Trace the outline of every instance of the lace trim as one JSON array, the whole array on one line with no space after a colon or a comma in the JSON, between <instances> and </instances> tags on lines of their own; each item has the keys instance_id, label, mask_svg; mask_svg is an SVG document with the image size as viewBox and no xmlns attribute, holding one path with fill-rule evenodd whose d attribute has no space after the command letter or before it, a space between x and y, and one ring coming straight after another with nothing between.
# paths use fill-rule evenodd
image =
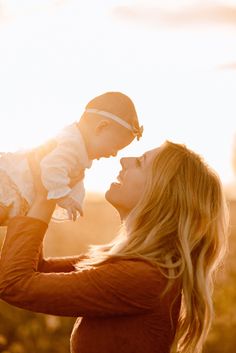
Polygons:
<instances>
[{"instance_id":1,"label":"lace trim","mask_svg":"<svg viewBox=\"0 0 236 353\"><path fill-rule=\"evenodd\" d=\"M7 173L1 170L0 171L0 178L1 182L0 187L0 205L4 207L8 207L11 206L10 209L9 215L11 216L20 215L24 215L28 212L29 208L29 204L25 198L23 198L21 194L16 185L7 174Z\"/></svg>"}]
</instances>

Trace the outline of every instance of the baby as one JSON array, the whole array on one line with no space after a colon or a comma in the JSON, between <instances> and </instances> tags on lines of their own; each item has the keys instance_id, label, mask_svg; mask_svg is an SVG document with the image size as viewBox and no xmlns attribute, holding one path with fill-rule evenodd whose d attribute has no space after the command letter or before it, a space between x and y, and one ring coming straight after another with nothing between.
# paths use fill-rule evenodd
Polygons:
<instances>
[{"instance_id":1,"label":"baby","mask_svg":"<svg viewBox=\"0 0 236 353\"><path fill-rule=\"evenodd\" d=\"M83 202L85 194L83 179L79 181L72 187L70 186L71 180L80 174L83 175L86 168L90 168L94 159L98 159L104 157L116 156L118 151L122 149L131 143L136 136L138 140L142 136L143 128L139 126L137 114L133 103L129 97L122 93L118 92L107 92L92 99L87 105L79 121L73 123L62 130L55 138L55 148L44 156L40 162L42 182L47 191L47 198L56 200L57 206L66 211L70 220L76 220L78 214L83 215ZM33 180L27 157L27 152L17 152L13 153L2 153L0 156L0 225L6 225L9 218L19 215L25 215L27 212L34 198L34 193Z\"/></svg>"}]
</instances>

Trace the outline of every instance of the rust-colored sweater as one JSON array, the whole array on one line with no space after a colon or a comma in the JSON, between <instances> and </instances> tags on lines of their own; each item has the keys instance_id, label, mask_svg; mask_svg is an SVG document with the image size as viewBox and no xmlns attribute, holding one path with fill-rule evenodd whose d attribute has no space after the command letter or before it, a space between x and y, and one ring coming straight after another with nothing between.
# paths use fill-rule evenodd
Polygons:
<instances>
[{"instance_id":1,"label":"rust-colored sweater","mask_svg":"<svg viewBox=\"0 0 236 353\"><path fill-rule=\"evenodd\" d=\"M66 316L79 317L76 322L71 337L71 353L168 353L174 337L180 306L180 296L175 286L163 299L161 294L166 284L166 279L160 273L157 268L141 260L122 260L104 264L96 268L79 271L75 270L73 265L78 261L79 257L42 259L42 242L48 225L39 220L28 217L16 217L10 220L7 233L2 250L0 265L0 297L10 304L36 312Z\"/></svg>"}]
</instances>

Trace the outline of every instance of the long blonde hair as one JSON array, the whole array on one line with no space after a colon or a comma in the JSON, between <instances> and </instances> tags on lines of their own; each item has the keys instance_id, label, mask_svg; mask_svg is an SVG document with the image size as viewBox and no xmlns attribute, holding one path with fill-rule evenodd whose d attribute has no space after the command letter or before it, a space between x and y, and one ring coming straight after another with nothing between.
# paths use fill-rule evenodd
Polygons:
<instances>
[{"instance_id":1,"label":"long blonde hair","mask_svg":"<svg viewBox=\"0 0 236 353\"><path fill-rule=\"evenodd\" d=\"M85 264L99 265L110 258L125 257L125 258L140 257L156 265L168 279L169 288L176 279L181 283L182 293L182 302L175 340L172 346L172 352L191 353L201 352L203 345L212 322L213 314L212 296L213 288L213 276L225 253L227 246L228 218L228 210L219 178L213 170L204 163L200 156L188 149L183 145L167 141L160 148L154 160L143 196L137 206L133 209L124 222L120 235L111 243L107 245L92 247Z\"/></svg>"}]
</instances>

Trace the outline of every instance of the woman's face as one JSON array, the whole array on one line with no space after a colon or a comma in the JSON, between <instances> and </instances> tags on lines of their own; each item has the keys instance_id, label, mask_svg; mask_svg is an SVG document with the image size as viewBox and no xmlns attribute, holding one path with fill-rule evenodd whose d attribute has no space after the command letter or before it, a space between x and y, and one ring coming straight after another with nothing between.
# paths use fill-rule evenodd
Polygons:
<instances>
[{"instance_id":1,"label":"woman's face","mask_svg":"<svg viewBox=\"0 0 236 353\"><path fill-rule=\"evenodd\" d=\"M139 157L134 157L122 158L120 161L122 168L117 178L117 182L112 183L109 190L106 193L106 199L117 209L120 214L121 218L125 218L129 213L138 203L143 193L148 176L151 170L151 167L153 160L156 155L159 148L156 148L145 153Z\"/></svg>"}]
</instances>

